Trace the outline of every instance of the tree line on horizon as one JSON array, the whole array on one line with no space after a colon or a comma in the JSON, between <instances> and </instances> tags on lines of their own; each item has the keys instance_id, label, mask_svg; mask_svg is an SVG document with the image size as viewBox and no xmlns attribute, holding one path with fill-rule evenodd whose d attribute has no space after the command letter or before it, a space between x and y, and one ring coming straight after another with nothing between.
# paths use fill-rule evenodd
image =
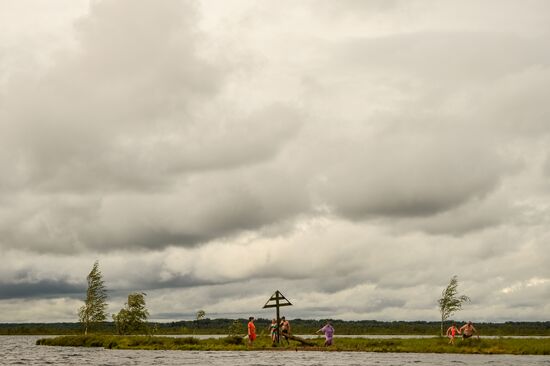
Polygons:
<instances>
[{"instance_id":1,"label":"tree line on horizon","mask_svg":"<svg viewBox=\"0 0 550 366\"><path fill-rule=\"evenodd\" d=\"M354 320L350 321L334 319L305 319L296 318L291 320L293 332L297 334L312 334L328 320L332 323L338 334L357 335L428 335L435 336L439 334L440 321L396 321ZM241 323L243 330L248 319L241 318L237 319L219 318L213 319L205 318L200 320L186 320L166 322L149 322L148 325L151 329L155 329L155 334L164 335L172 335L183 334L187 335L200 334L229 334L229 329L234 322ZM550 321L526 322L509 321L502 323L478 322L476 326L482 335L501 336L550 336ZM49 335L82 334L82 324L77 322L55 323L0 323L0 335ZM93 328L94 333L107 334L118 334L115 321L104 321ZM272 319L260 318L255 321L259 335L262 331L266 331ZM463 321L456 320L457 324Z\"/></svg>"}]
</instances>

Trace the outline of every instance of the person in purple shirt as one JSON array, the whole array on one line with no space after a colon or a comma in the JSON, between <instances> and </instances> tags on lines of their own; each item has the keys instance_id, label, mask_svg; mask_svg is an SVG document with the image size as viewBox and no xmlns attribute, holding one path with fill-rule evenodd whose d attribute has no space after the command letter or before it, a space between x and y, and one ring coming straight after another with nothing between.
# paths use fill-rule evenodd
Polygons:
<instances>
[{"instance_id":1,"label":"person in purple shirt","mask_svg":"<svg viewBox=\"0 0 550 366\"><path fill-rule=\"evenodd\" d=\"M325 336L325 341L324 346L329 346L333 344L333 339L334 331L335 331L333 327L330 323L331 322L327 321L326 325L320 329L315 333L318 333L323 332Z\"/></svg>"}]
</instances>

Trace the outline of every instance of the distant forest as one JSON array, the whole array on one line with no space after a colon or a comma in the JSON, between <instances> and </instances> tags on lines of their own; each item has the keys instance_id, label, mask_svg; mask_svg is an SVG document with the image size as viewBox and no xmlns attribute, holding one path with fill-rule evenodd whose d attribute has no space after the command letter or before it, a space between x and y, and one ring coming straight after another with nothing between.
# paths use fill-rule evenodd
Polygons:
<instances>
[{"instance_id":1,"label":"distant forest","mask_svg":"<svg viewBox=\"0 0 550 366\"><path fill-rule=\"evenodd\" d=\"M438 335L440 330L440 322L412 321L394 321L390 322L370 320L351 321L331 320L337 334L352 335ZM182 321L161 323L153 322L148 323L151 333L167 335L186 334L228 334L230 328L235 326L235 319L212 319L206 318L199 320ZM493 323L474 323L480 335L505 336L550 336L550 321L544 322L515 322ZM0 335L53 335L78 334L83 333L81 323L0 323ZM323 326L326 320L290 319L293 334L311 334ZM116 334L114 322L106 322L98 325L95 329L96 333ZM269 319L256 319L256 326L259 334L268 334ZM237 319L242 326L242 333L245 334L247 319ZM462 321L457 321L457 325L463 325ZM446 322L447 327L451 322Z\"/></svg>"}]
</instances>

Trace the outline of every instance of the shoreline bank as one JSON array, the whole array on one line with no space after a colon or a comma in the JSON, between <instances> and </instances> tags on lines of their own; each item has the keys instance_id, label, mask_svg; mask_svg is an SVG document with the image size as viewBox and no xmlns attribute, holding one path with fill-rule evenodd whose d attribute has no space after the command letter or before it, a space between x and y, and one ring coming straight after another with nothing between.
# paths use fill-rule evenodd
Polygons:
<instances>
[{"instance_id":1,"label":"shoreline bank","mask_svg":"<svg viewBox=\"0 0 550 366\"><path fill-rule=\"evenodd\" d=\"M334 345L329 347L323 347L323 339L310 339L315 346L303 346L297 342L283 343L273 346L269 337L258 337L252 348L248 346L246 340L241 337L232 337L200 339L192 337L138 336L127 336L81 335L79 336L66 336L38 339L35 344L47 346L82 347L99 347L109 349L176 350L187 351L308 351L331 352L375 352L408 353L440 353L463 354L500 354L523 355L550 355L550 342L546 339L531 338L527 339L501 338L491 339L485 338L477 339L457 340L455 345L448 344L448 339L440 337L420 338L337 338Z\"/></svg>"}]
</instances>

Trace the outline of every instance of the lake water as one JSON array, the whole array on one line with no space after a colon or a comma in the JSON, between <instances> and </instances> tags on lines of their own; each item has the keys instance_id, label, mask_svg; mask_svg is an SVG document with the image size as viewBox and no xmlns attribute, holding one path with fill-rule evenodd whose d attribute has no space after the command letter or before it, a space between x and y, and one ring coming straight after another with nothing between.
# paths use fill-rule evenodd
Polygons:
<instances>
[{"instance_id":1,"label":"lake water","mask_svg":"<svg viewBox=\"0 0 550 366\"><path fill-rule=\"evenodd\" d=\"M295 365L299 366L332 365L352 366L367 365L380 366L401 365L457 365L474 366L478 365L497 366L550 366L550 356L477 355L423 354L389 353L333 352L292 351L284 352L261 351L251 352L159 351L124 350L109 350L97 348L54 347L34 345L39 336L0 336L0 365L87 365L91 366L148 365L168 366L183 365L202 365L223 366L234 365L257 366Z\"/></svg>"}]
</instances>

